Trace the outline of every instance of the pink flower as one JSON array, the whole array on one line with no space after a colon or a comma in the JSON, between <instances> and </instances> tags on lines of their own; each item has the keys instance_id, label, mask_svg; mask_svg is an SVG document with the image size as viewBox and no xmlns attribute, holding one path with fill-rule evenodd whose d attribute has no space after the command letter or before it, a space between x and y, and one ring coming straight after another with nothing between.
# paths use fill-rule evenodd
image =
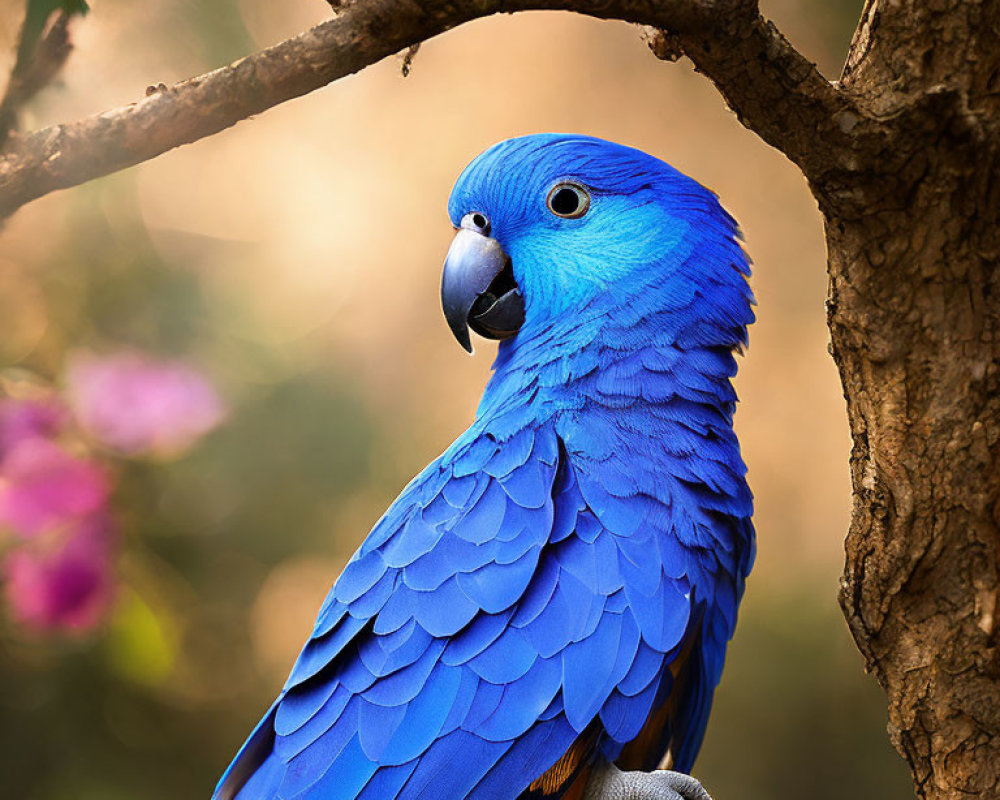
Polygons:
<instances>
[{"instance_id":1,"label":"pink flower","mask_svg":"<svg viewBox=\"0 0 1000 800\"><path fill-rule=\"evenodd\" d=\"M109 485L104 472L93 463L72 456L55 443L39 438L23 438L8 451L0 464L0 525L9 527L23 536L32 536L66 525L103 507L109 495Z\"/></svg>"},{"instance_id":2,"label":"pink flower","mask_svg":"<svg viewBox=\"0 0 1000 800\"><path fill-rule=\"evenodd\" d=\"M5 592L14 618L23 624L41 630L57 630L82 631L91 629L100 622L110 605L113 594L112 553L113 538L106 518L99 514L76 523L75 527L54 544L40 540L22 545L7 555L3 568L6 581Z\"/></svg>"},{"instance_id":3,"label":"pink flower","mask_svg":"<svg viewBox=\"0 0 1000 800\"><path fill-rule=\"evenodd\" d=\"M19 442L27 438L51 438L60 432L66 420L67 412L54 398L38 399L24 399L0 398L0 459Z\"/></svg>"},{"instance_id":4,"label":"pink flower","mask_svg":"<svg viewBox=\"0 0 1000 800\"><path fill-rule=\"evenodd\" d=\"M158 361L139 353L126 352L104 357L80 354L70 362L67 374L70 401L80 426L98 441L124 455L149 454L164 457L178 456L192 446L199 438L218 425L225 415L223 405L214 389L202 375L190 366L178 362Z\"/></svg>"},{"instance_id":5,"label":"pink flower","mask_svg":"<svg viewBox=\"0 0 1000 800\"><path fill-rule=\"evenodd\" d=\"M106 513L110 491L108 476L100 466L84 458L75 456L54 440L67 432L69 410L53 395L26 399L0 398L0 534L6 528L18 537L5 543L12 548L4 555L0 575L5 581L4 591L13 617L27 626L43 631L78 631L90 629L99 622L110 605L113 585L113 537Z\"/></svg>"}]
</instances>

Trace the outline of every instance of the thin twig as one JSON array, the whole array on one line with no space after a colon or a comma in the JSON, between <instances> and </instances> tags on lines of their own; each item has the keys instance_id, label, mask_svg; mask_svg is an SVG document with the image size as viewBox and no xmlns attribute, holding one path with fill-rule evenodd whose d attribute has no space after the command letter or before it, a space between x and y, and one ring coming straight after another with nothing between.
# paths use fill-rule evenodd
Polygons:
<instances>
[{"instance_id":1,"label":"thin twig","mask_svg":"<svg viewBox=\"0 0 1000 800\"><path fill-rule=\"evenodd\" d=\"M73 48L69 34L69 23L71 16L63 10L56 14L53 22L47 26L35 45L28 50L18 47L19 56L12 70L6 90L0 103L0 148L2 148L10 132L17 127L20 110L37 94L54 80L65 64Z\"/></svg>"},{"instance_id":2,"label":"thin twig","mask_svg":"<svg viewBox=\"0 0 1000 800\"><path fill-rule=\"evenodd\" d=\"M420 41L407 49L403 55L403 58L401 66L401 73L403 77L408 77L411 73L414 60L421 46Z\"/></svg>"}]
</instances>

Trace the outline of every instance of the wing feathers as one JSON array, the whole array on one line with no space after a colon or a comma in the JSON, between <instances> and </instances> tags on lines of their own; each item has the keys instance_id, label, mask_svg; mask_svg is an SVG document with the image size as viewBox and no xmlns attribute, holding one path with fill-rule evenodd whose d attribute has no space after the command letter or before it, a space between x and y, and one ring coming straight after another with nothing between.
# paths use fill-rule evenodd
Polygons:
<instances>
[{"instance_id":1,"label":"wing feathers","mask_svg":"<svg viewBox=\"0 0 1000 800\"><path fill-rule=\"evenodd\" d=\"M502 442L484 433L450 452L405 489L334 586L280 697L220 783L216 800L355 800L426 800L433 797L509 800L519 784L526 798L569 798L580 793L597 752L613 753L644 728L662 691L665 666L691 634L691 595L686 567L660 560L684 558L684 553L657 542L670 534L673 517L660 500L638 496L636 483L619 474L605 490L593 474L581 480L552 429L524 430ZM702 717L694 712L686 726L694 730Z\"/></svg>"}]
</instances>

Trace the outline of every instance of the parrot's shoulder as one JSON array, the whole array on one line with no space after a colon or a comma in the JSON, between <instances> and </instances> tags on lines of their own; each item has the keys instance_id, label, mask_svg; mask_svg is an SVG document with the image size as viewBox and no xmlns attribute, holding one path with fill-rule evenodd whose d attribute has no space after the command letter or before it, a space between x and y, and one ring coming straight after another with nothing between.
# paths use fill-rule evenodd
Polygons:
<instances>
[{"instance_id":1,"label":"parrot's shoulder","mask_svg":"<svg viewBox=\"0 0 1000 800\"><path fill-rule=\"evenodd\" d=\"M325 598L311 636L289 676L286 690L312 677L369 624L379 637L404 631L409 621L434 638L454 634L468 624L477 613L499 613L515 603L534 572L540 551L548 536L553 518L552 488L560 459L558 440L552 426L522 427L512 431L475 425L408 484L371 531Z\"/></svg>"}]
</instances>

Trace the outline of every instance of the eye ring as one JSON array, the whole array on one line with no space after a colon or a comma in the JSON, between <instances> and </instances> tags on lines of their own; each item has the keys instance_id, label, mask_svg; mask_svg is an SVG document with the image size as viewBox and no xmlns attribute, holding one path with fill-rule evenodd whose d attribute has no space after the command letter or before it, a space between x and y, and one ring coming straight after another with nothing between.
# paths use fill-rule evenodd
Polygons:
<instances>
[{"instance_id":1,"label":"eye ring","mask_svg":"<svg viewBox=\"0 0 1000 800\"><path fill-rule=\"evenodd\" d=\"M586 188L579 183L568 181L561 181L553 186L549 192L546 200L546 204L550 212L561 218L570 219L576 219L585 215L589 209L591 200L590 195Z\"/></svg>"}]
</instances>

